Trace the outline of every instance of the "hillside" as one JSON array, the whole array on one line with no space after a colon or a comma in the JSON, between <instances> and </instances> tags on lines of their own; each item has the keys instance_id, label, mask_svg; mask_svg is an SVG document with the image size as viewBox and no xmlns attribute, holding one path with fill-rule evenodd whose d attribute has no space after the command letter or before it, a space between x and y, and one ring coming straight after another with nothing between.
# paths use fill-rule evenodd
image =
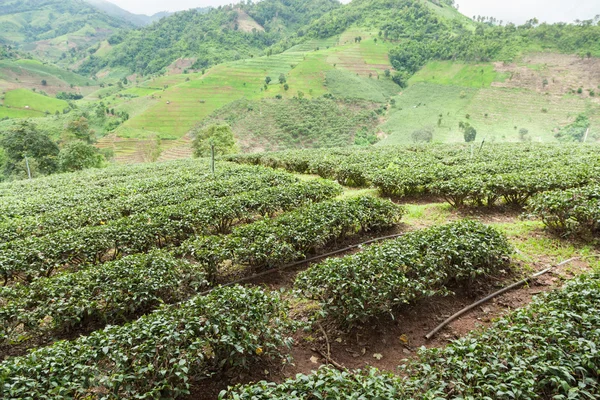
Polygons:
<instances>
[{"instance_id":1,"label":"hillside","mask_svg":"<svg viewBox=\"0 0 600 400\"><path fill-rule=\"evenodd\" d=\"M57 82L47 79L47 87L40 87L39 65L32 72L33 61L18 60L19 68L27 64L25 75L15 75L18 68L0 82L8 91L24 87L53 95L66 89L86 96L74 104L84 113L92 115L100 108L108 108L113 119L94 121L94 128L102 138L98 146L115 150L118 162L138 162L148 158L143 154L160 139L161 161L191 156L190 142L195 130L213 123L228 122L232 127L240 148L247 152L305 147L325 147L352 143L384 145L413 142L414 136L423 134L434 142L463 142L464 134L460 126L467 123L476 131L476 139L496 142L557 141L556 135L580 116L589 120L588 141L600 137L599 71L600 29L594 20L574 24L506 26L470 21L448 2L420 0L356 0L344 6L330 1L309 0L303 10L300 3L276 0L202 11L194 10L176 14L144 28L110 36L80 68L85 74L97 71L93 80L51 71L62 78ZM11 116L33 116L33 110L12 110ZM50 128L61 124L41 118L38 123ZM365 125L362 112L375 114Z\"/></svg>"},{"instance_id":2,"label":"hillside","mask_svg":"<svg viewBox=\"0 0 600 400\"><path fill-rule=\"evenodd\" d=\"M110 16L129 22L134 25L139 27L148 25L172 14L168 12L160 12L150 16L142 14L135 14L121 8L111 2L104 0L84 0L88 3L102 11Z\"/></svg>"},{"instance_id":3,"label":"hillside","mask_svg":"<svg viewBox=\"0 0 600 400\"><path fill-rule=\"evenodd\" d=\"M198 70L227 61L243 59L263 55L267 48L283 39L289 32L293 32L319 15L339 6L337 0L303 0L299 1L277 0L265 0L260 2L221 7L214 9L189 10L177 13L146 28L116 35L110 38L111 50L105 54L94 54L79 68L80 72L87 74L96 73L106 68L124 67L135 73L146 75L160 72L178 59L186 59L191 60L190 68Z\"/></svg>"},{"instance_id":4,"label":"hillside","mask_svg":"<svg viewBox=\"0 0 600 400\"><path fill-rule=\"evenodd\" d=\"M15 46L24 51L30 52L38 58L60 62L64 65L71 65L86 56L83 51L105 39L120 29L126 29L134 27L130 22L109 15L81 0L7 0L0 3L0 38L7 43Z\"/></svg>"}]
</instances>

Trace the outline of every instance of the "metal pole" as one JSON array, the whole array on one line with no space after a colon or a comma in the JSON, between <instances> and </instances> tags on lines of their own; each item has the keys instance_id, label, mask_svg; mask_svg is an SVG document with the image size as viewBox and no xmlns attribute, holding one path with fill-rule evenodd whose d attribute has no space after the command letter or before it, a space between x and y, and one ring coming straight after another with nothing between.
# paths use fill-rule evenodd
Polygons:
<instances>
[{"instance_id":1,"label":"metal pole","mask_svg":"<svg viewBox=\"0 0 600 400\"><path fill-rule=\"evenodd\" d=\"M211 144L211 171L214 178L215 172L215 148L214 144Z\"/></svg>"},{"instance_id":2,"label":"metal pole","mask_svg":"<svg viewBox=\"0 0 600 400\"><path fill-rule=\"evenodd\" d=\"M31 180L32 179L30 167L29 165L27 156L25 156L26 165L28 176L28 178Z\"/></svg>"},{"instance_id":3,"label":"metal pole","mask_svg":"<svg viewBox=\"0 0 600 400\"><path fill-rule=\"evenodd\" d=\"M587 140L590 128L588 126L588 130L587 128L583 142L585 143Z\"/></svg>"}]
</instances>

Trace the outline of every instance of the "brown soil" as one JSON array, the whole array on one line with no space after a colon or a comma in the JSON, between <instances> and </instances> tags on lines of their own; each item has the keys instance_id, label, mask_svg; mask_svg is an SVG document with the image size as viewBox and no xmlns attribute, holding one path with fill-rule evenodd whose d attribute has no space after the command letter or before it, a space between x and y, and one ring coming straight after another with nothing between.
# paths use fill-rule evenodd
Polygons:
<instances>
[{"instance_id":1,"label":"brown soil","mask_svg":"<svg viewBox=\"0 0 600 400\"><path fill-rule=\"evenodd\" d=\"M581 261L574 261L539 277L530 283L495 298L458 318L443 329L429 341L424 336L450 316L476 301L533 273L547 268L555 262L551 257L539 256L531 271L524 273L521 265L514 264L512 270L479 284L469 291L456 289L453 296L428 299L397 310L393 319L389 316L348 332L339 331L334 324L325 324L326 338L317 327L310 332L296 332L295 344L291 352L294 365L263 365L254 369L252 373L222 377L194 385L194 389L189 399L214 400L220 391L233 384L265 380L280 382L299 373L307 374L328 363L322 355L327 353L327 341L331 349L331 359L345 368L354 369L372 366L389 372L398 372L398 366L415 357L419 347L443 347L450 341L464 336L470 332L486 327L505 314L528 304L533 296L562 286L563 282L588 269L588 265ZM449 220L468 216L488 223L518 222L519 212L511 209L496 208L453 212ZM297 273L307 268L306 264L293 269L289 269L247 282L274 290L291 288ZM337 249L375 237L418 228L414 226L402 225L391 232L364 235L338 244ZM296 318L307 318L307 311L298 308ZM539 235L546 235L541 230Z\"/></svg>"},{"instance_id":2,"label":"brown soil","mask_svg":"<svg viewBox=\"0 0 600 400\"><path fill-rule=\"evenodd\" d=\"M597 89L597 85L600 80L600 58L583 58L573 55L546 53L535 53L524 57L521 64L505 64L501 62L494 63L497 71L509 74L509 78L504 82L493 83L494 87L525 88L542 93L548 93L556 96L560 96L582 87L585 91L579 96L590 97L585 89ZM530 65L528 68L522 64ZM543 84L545 79L548 84Z\"/></svg>"}]
</instances>

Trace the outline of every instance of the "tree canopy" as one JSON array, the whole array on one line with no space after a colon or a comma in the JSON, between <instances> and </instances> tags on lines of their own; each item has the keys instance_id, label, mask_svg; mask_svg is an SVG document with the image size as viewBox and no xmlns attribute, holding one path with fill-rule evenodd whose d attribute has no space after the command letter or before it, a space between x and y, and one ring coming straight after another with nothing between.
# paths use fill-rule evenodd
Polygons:
<instances>
[{"instance_id":1,"label":"tree canopy","mask_svg":"<svg viewBox=\"0 0 600 400\"><path fill-rule=\"evenodd\" d=\"M211 155L211 148L214 144L215 155L223 155L235 153L237 149L232 129L229 125L224 124L222 125L212 125L205 128L201 129L195 133L195 137L193 141L194 157L206 157Z\"/></svg>"}]
</instances>

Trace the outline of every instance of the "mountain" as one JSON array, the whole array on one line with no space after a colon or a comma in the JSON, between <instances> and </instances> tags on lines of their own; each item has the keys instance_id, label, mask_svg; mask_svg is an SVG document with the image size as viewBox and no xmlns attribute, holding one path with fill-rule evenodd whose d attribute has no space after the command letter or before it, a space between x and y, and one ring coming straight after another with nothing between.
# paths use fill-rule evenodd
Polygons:
<instances>
[{"instance_id":1,"label":"mountain","mask_svg":"<svg viewBox=\"0 0 600 400\"><path fill-rule=\"evenodd\" d=\"M172 14L172 13L164 11L150 16L142 14L135 14L125 10L110 2L105 0L84 0L88 3L109 15L129 22L138 27L140 27L148 25Z\"/></svg>"},{"instance_id":2,"label":"mountain","mask_svg":"<svg viewBox=\"0 0 600 400\"><path fill-rule=\"evenodd\" d=\"M125 67L136 73L146 75L160 72L178 59L192 60L191 69L202 69L222 62L264 55L266 49L324 13L341 6L337 0L264 0L257 3L245 3L204 10L192 10L180 12L142 29L116 35L110 38L111 51L102 55L95 54L81 66L80 71L87 74L96 73L105 68Z\"/></svg>"},{"instance_id":3,"label":"mountain","mask_svg":"<svg viewBox=\"0 0 600 400\"><path fill-rule=\"evenodd\" d=\"M30 52L38 58L54 61L60 61L65 65L73 64L77 60L76 54L104 40L119 30L132 28L133 24L122 19L110 16L87 3L81 0L5 0L0 3L0 40L18 47L21 50Z\"/></svg>"},{"instance_id":4,"label":"mountain","mask_svg":"<svg viewBox=\"0 0 600 400\"><path fill-rule=\"evenodd\" d=\"M451 0L356 0L344 5L329 0L266 0L259 3L180 12L142 28L118 31L92 48L75 64L88 79L21 56L0 64L0 89L6 93L0 118L33 117L49 130L60 129L74 116L86 116L100 138L98 146L115 151L118 162L135 162L144 159L143 149L162 147L161 161L189 156L191 139L197 130L217 122L231 125L240 148L247 152L286 148L323 147L341 144L381 145L410 142L426 136L437 142L463 142L465 125L476 130L478 139L501 142L532 141L550 142L559 140L558 133L584 115L590 122L589 141L600 137L600 30L599 19L570 24L539 25L535 19L520 26L502 25L491 19L473 21L459 13ZM17 89L27 89L48 97L81 95L85 98L69 102L74 111L61 115L44 116L46 110L53 111L50 100ZM0 130L12 121L0 121ZM30 109L20 108L25 100Z\"/></svg>"}]
</instances>

